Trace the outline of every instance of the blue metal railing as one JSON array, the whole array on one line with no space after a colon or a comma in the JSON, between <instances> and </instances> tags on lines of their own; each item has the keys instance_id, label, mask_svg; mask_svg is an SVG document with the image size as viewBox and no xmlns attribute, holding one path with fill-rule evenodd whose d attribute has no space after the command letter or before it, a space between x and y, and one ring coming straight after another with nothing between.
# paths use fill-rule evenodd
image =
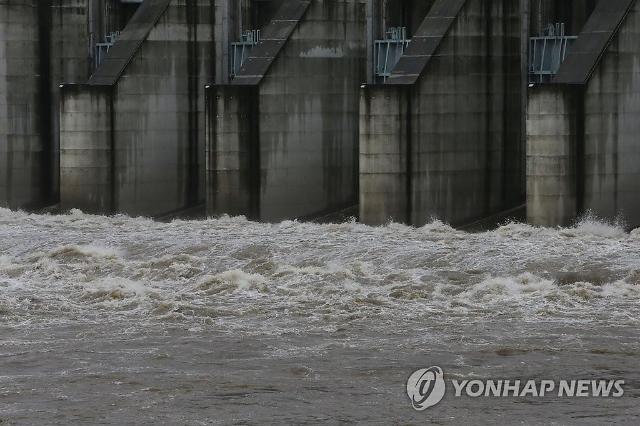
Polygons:
<instances>
[{"instance_id":1,"label":"blue metal railing","mask_svg":"<svg viewBox=\"0 0 640 426\"><path fill-rule=\"evenodd\" d=\"M558 71L572 45L578 37L565 35L565 28L564 24L556 24L548 26L543 36L535 37L530 37L529 60L529 83L541 83L550 81Z\"/></svg>"},{"instance_id":2,"label":"blue metal railing","mask_svg":"<svg viewBox=\"0 0 640 426\"><path fill-rule=\"evenodd\" d=\"M241 37L241 41L232 43L230 71L231 78L235 77L247 59L252 48L260 42L260 30L250 30L243 33Z\"/></svg>"},{"instance_id":3,"label":"blue metal railing","mask_svg":"<svg viewBox=\"0 0 640 426\"><path fill-rule=\"evenodd\" d=\"M376 76L385 80L390 77L393 70L409 45L410 41L407 37L406 27L395 27L389 29L385 35L385 39L381 40L376 40L374 46L374 72Z\"/></svg>"},{"instance_id":4,"label":"blue metal railing","mask_svg":"<svg viewBox=\"0 0 640 426\"><path fill-rule=\"evenodd\" d=\"M101 43L96 43L94 47L94 70L98 68L106 56L109 51L114 45L120 33L118 32L112 32L105 36L105 41Z\"/></svg>"}]
</instances>

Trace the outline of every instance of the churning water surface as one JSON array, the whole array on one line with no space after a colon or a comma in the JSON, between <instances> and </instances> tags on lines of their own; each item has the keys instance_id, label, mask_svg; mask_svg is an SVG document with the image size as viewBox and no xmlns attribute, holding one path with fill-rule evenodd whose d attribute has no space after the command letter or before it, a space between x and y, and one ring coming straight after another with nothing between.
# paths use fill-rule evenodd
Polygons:
<instances>
[{"instance_id":1,"label":"churning water surface","mask_svg":"<svg viewBox=\"0 0 640 426\"><path fill-rule=\"evenodd\" d=\"M568 229L544 229L513 223L485 233L464 233L437 221L419 229L394 224L376 228L354 223L324 225L304 223L256 224L240 218L162 223L140 218L89 216L76 211L60 216L41 216L0 209L0 420L9 424L306 424L350 422L369 424L514 424L638 424L640 420L640 231L625 233L621 228L588 219ZM414 412L406 394L406 380L415 369L439 365L448 379L625 379L623 398L457 398L450 392L440 404L424 412Z\"/></svg>"}]
</instances>

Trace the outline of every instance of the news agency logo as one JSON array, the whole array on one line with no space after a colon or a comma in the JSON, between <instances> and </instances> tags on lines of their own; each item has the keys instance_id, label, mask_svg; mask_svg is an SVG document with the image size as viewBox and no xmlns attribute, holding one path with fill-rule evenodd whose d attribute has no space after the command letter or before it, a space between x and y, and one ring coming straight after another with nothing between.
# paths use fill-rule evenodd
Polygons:
<instances>
[{"instance_id":1,"label":"news agency logo","mask_svg":"<svg viewBox=\"0 0 640 426\"><path fill-rule=\"evenodd\" d=\"M464 396L472 398L486 397L525 398L552 396L560 398L575 397L583 398L587 397L596 398L619 398L624 396L624 380L515 380L502 379L498 380L450 380L456 398ZM439 367L435 366L415 371L407 381L407 393L415 410L423 411L438 404L444 397L447 386L445 382L443 370Z\"/></svg>"},{"instance_id":2,"label":"news agency logo","mask_svg":"<svg viewBox=\"0 0 640 426\"><path fill-rule=\"evenodd\" d=\"M415 372L410 376L407 382L407 393L412 403L414 409L418 411L422 411L439 403L445 395L446 389L443 372L440 367L435 366L426 369L422 369Z\"/></svg>"}]
</instances>

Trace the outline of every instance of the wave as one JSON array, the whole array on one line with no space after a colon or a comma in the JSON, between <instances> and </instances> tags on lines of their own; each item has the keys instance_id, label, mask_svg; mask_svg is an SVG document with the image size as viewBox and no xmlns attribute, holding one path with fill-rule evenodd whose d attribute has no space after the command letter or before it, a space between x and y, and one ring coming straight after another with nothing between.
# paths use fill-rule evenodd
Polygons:
<instances>
[{"instance_id":1,"label":"wave","mask_svg":"<svg viewBox=\"0 0 640 426\"><path fill-rule=\"evenodd\" d=\"M83 258L89 257L113 259L121 258L123 254L120 250L107 247L102 247L94 245L70 245L59 247L49 252L48 256L54 258L64 257L69 258L74 258L78 257Z\"/></svg>"},{"instance_id":2,"label":"wave","mask_svg":"<svg viewBox=\"0 0 640 426\"><path fill-rule=\"evenodd\" d=\"M453 321L461 314L482 318L505 315L533 318L554 318L589 321L622 312L632 318L640 318L640 230L625 232L623 224L600 221L589 215L570 228L544 228L510 222L494 230L480 233L466 233L436 220L418 229L394 223L374 228L354 222L325 225L288 221L277 224L258 224L239 217L160 223L144 218L90 216L76 210L66 215L34 215L0 208L0 316L12 321L63 322L78 318L100 317L104 321L120 318L136 322L173 321L204 321L222 325L252 317L267 324L279 321L300 323L300 317L329 324L361 319L420 321L437 313Z\"/></svg>"}]
</instances>

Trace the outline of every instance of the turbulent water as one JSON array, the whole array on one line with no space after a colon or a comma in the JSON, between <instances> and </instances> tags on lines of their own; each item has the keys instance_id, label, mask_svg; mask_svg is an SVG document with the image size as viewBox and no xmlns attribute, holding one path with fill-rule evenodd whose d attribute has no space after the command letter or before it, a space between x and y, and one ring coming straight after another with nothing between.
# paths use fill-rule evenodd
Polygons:
<instances>
[{"instance_id":1,"label":"turbulent water","mask_svg":"<svg viewBox=\"0 0 640 426\"><path fill-rule=\"evenodd\" d=\"M394 224L374 228L355 223L324 225L303 223L255 224L240 218L162 223L140 218L89 216L76 211L60 216L40 216L0 209L0 424L112 423L117 424L306 424L352 422L371 424L480 424L492 422L532 424L639 424L640 414L640 230L628 233L615 226L588 219L568 229L548 229L510 223L490 232L469 234L436 221L419 229ZM624 379L626 392L623 398L455 398L450 392L438 406L423 412L414 411L406 394L406 379L415 369L440 365L448 378L575 379Z\"/></svg>"}]
</instances>

